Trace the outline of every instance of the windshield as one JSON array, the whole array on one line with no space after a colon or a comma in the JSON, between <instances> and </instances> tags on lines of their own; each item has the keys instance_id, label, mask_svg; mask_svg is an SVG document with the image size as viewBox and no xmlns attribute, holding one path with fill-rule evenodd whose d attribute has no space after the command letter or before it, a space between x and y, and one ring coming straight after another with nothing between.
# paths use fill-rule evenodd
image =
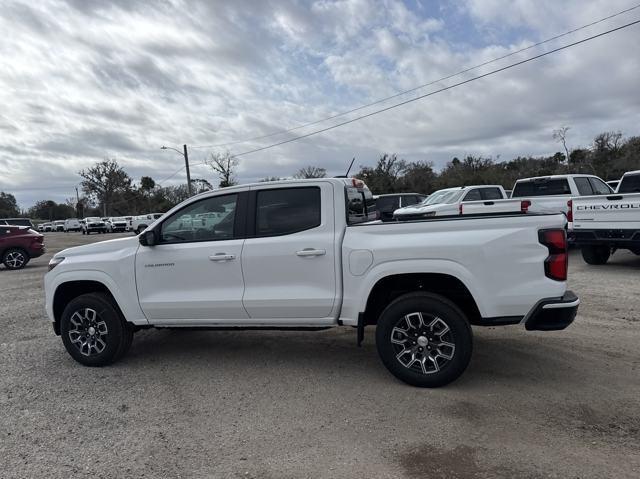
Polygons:
<instances>
[{"instance_id":1,"label":"windshield","mask_svg":"<svg viewBox=\"0 0 640 479\"><path fill-rule=\"evenodd\" d=\"M419 206L424 206L436 204L450 204L456 202L461 196L464 190L458 189L454 190L440 190L435 192L425 199Z\"/></svg>"},{"instance_id":2,"label":"windshield","mask_svg":"<svg viewBox=\"0 0 640 479\"><path fill-rule=\"evenodd\" d=\"M97 222L101 221L101 219L97 217L87 217L89 218L85 218L85 221Z\"/></svg>"}]
</instances>

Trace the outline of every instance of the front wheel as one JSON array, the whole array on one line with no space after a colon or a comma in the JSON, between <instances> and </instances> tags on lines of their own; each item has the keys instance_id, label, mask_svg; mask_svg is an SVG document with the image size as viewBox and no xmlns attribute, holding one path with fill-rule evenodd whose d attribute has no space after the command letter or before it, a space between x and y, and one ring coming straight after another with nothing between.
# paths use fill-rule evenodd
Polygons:
<instances>
[{"instance_id":1,"label":"front wheel","mask_svg":"<svg viewBox=\"0 0 640 479\"><path fill-rule=\"evenodd\" d=\"M582 246L581 251L584 260L587 264L596 265L601 265L605 264L608 260L611 253L611 249L607 246L593 246L585 245L587 246Z\"/></svg>"},{"instance_id":2,"label":"front wheel","mask_svg":"<svg viewBox=\"0 0 640 479\"><path fill-rule=\"evenodd\" d=\"M435 294L425 293L410 293L402 296L390 303L382 313L378 321L376 333L376 344L379 355L383 363L394 376L408 384L420 387L437 387L445 385L457 379L465 370L470 360L472 351L472 332L464 313L446 298Z\"/></svg>"},{"instance_id":3,"label":"front wheel","mask_svg":"<svg viewBox=\"0 0 640 479\"><path fill-rule=\"evenodd\" d=\"M27 253L23 250L19 248L10 248L4 252L2 258L2 262L8 270L16 270L24 268L30 259Z\"/></svg>"},{"instance_id":4,"label":"front wheel","mask_svg":"<svg viewBox=\"0 0 640 479\"><path fill-rule=\"evenodd\" d=\"M125 354L131 345L133 334L133 329L124 319L109 297L101 293L89 293L77 297L70 301L63 311L60 324L60 331L64 346L69 354L77 361L86 366L99 367L113 363Z\"/></svg>"}]
</instances>

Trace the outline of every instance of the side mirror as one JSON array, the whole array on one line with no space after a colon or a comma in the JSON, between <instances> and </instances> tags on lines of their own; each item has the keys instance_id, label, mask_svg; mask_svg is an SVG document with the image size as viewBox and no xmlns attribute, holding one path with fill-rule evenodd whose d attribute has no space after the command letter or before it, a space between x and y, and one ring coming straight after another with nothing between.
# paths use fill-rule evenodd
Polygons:
<instances>
[{"instance_id":1,"label":"side mirror","mask_svg":"<svg viewBox=\"0 0 640 479\"><path fill-rule=\"evenodd\" d=\"M145 230L140 234L139 239L139 243L144 246L153 246L157 244L157 239L156 235L155 230Z\"/></svg>"}]
</instances>

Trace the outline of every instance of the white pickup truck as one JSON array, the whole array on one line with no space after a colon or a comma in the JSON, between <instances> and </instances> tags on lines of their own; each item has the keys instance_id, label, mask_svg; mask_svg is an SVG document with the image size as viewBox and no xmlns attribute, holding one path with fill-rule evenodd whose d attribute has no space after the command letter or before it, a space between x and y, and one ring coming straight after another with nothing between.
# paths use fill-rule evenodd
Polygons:
<instances>
[{"instance_id":1,"label":"white pickup truck","mask_svg":"<svg viewBox=\"0 0 640 479\"><path fill-rule=\"evenodd\" d=\"M618 187L618 192L607 195L579 197L571 200L570 205L571 209L569 217L573 222L573 230L572 235L574 243L581 248L583 259L589 264L597 265L606 263L612 253L619 249L627 249L640 256L640 171L634 171L624 174Z\"/></svg>"},{"instance_id":2,"label":"white pickup truck","mask_svg":"<svg viewBox=\"0 0 640 479\"><path fill-rule=\"evenodd\" d=\"M148 214L140 215L132 217L130 229L137 235L144 231L147 227L153 223L162 216L162 213L152 213Z\"/></svg>"},{"instance_id":3,"label":"white pickup truck","mask_svg":"<svg viewBox=\"0 0 640 479\"><path fill-rule=\"evenodd\" d=\"M465 371L472 352L472 325L523 324L527 330L557 330L566 328L574 319L580 301L566 286L567 265L566 220L564 214L449 217L409 222L369 222L376 214L371 193L359 179L333 178L243 185L200 194L173 208L137 237L117 239L66 249L52 257L45 279L46 313L71 357L87 366L103 366L120 358L130 346L134 331L144 327L169 328L308 329L353 326L360 345L366 325L376 325L376 345L383 364L399 379L415 386L436 387L449 383ZM210 214L205 221L183 222L184 217Z\"/></svg>"},{"instance_id":4,"label":"white pickup truck","mask_svg":"<svg viewBox=\"0 0 640 479\"><path fill-rule=\"evenodd\" d=\"M569 174L565 175L556 175L526 178L517 180L512 191L511 198L526 199L530 201L529 212L534 213L561 213L568 214L569 208L569 200L574 197L611 194L613 191L603 180L596 176L583 174ZM571 223L568 228L571 229Z\"/></svg>"}]
</instances>

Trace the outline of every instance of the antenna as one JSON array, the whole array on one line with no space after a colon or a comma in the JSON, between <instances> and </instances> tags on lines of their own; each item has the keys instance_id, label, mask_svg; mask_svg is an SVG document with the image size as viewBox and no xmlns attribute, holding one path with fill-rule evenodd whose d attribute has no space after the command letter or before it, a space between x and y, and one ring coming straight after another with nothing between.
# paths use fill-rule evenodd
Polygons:
<instances>
[{"instance_id":1,"label":"antenna","mask_svg":"<svg viewBox=\"0 0 640 479\"><path fill-rule=\"evenodd\" d=\"M345 173L345 178L348 177L350 171L352 167L354 162L355 162L355 157L354 157L351 162L348 169L347 170L346 175Z\"/></svg>"}]
</instances>

